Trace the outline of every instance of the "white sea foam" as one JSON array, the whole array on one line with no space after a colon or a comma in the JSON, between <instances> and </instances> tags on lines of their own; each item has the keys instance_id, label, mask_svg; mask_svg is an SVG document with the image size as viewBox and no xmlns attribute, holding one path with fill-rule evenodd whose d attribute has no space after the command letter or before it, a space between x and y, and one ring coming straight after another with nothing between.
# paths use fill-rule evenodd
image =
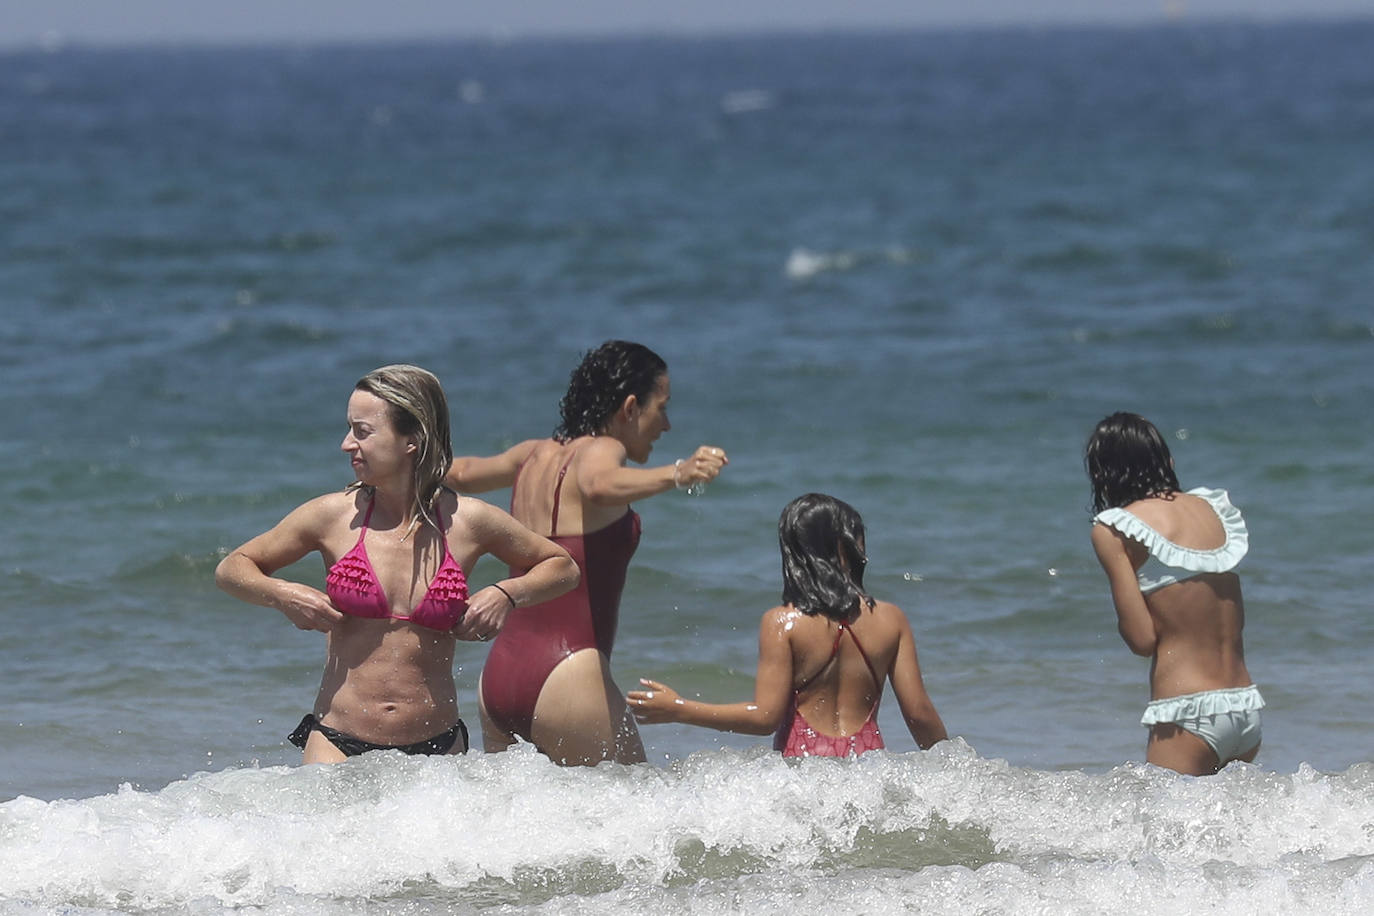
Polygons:
<instances>
[{"instance_id":1,"label":"white sea foam","mask_svg":"<svg viewBox=\"0 0 1374 916\"><path fill-rule=\"evenodd\" d=\"M803 280L825 271L850 269L858 260L851 253L837 253L829 254L816 252L803 248L796 248L790 253L784 268L785 275L791 279Z\"/></svg>"},{"instance_id":2,"label":"white sea foam","mask_svg":"<svg viewBox=\"0 0 1374 916\"><path fill-rule=\"evenodd\" d=\"M801 247L795 248L790 252L784 267L784 274L791 280L805 280L824 272L833 271L844 272L866 264L883 263L901 265L920 261L922 256L919 251L901 246L891 245L879 251L848 251L820 252Z\"/></svg>"},{"instance_id":3,"label":"white sea foam","mask_svg":"<svg viewBox=\"0 0 1374 916\"><path fill-rule=\"evenodd\" d=\"M926 753L870 754L856 760L787 762L764 750L701 752L668 768L606 765L590 770L557 768L527 748L496 756L420 759L380 753L332 767L246 769L194 776L152 793L128 789L92 799L44 802L22 797L0 806L0 912L147 912L262 907L269 912L358 912L360 901L384 902L390 912L451 912L495 905L552 912L762 912L840 904L849 911L1111 912L1134 901L1177 910L1206 891L1220 912L1354 912L1374 904L1373 768L1363 764L1336 776L1305 769L1287 777L1240 765L1212 779L1184 778L1146 766L1125 766L1101 775L1030 770L979 757L957 739Z\"/></svg>"},{"instance_id":4,"label":"white sea foam","mask_svg":"<svg viewBox=\"0 0 1374 916\"><path fill-rule=\"evenodd\" d=\"M761 89L746 89L727 92L721 99L721 110L728 114L741 114L764 110L771 108L775 105L775 98L772 92Z\"/></svg>"}]
</instances>

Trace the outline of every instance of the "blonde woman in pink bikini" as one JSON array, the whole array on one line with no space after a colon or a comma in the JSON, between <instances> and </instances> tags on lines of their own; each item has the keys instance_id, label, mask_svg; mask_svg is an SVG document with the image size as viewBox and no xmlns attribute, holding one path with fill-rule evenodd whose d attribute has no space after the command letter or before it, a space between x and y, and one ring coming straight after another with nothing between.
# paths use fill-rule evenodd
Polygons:
<instances>
[{"instance_id":1,"label":"blonde woman in pink bikini","mask_svg":"<svg viewBox=\"0 0 1374 916\"><path fill-rule=\"evenodd\" d=\"M436 376L416 366L393 365L371 371L356 383L347 403L347 429L341 444L356 477L354 484L303 503L272 528L230 552L216 569L217 585L244 601L277 609L298 628L327 633L325 669L313 709L288 738L303 750L304 763L333 762L378 749L430 755L467 752L469 735L459 712L453 669L456 640L488 640L498 632L515 607L547 601L574 588L580 572L564 549L524 528L504 511L445 489L442 480L452 458L447 401ZM276 572L314 552L320 553L327 569L324 591L276 576ZM485 553L525 572L470 592L466 575Z\"/></svg>"},{"instance_id":2,"label":"blonde woman in pink bikini","mask_svg":"<svg viewBox=\"0 0 1374 916\"><path fill-rule=\"evenodd\" d=\"M1122 639L1135 654L1151 657L1151 698L1140 723L1150 729L1146 761L1189 775L1213 774L1232 760L1254 761L1260 746L1263 699L1247 671L1243 649L1244 608L1237 566L1249 548L1245 522L1224 490L1201 488L1181 492L1167 444L1152 423L1133 413L1116 413L1099 422L1085 448L1085 466L1092 484L1094 517L1092 543L1110 584Z\"/></svg>"}]
</instances>

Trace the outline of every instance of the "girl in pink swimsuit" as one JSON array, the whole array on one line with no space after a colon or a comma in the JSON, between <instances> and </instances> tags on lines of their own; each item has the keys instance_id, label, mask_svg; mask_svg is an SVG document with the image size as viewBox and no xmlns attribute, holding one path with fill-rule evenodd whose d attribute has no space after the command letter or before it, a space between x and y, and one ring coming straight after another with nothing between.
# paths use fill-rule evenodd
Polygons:
<instances>
[{"instance_id":1,"label":"girl in pink swimsuit","mask_svg":"<svg viewBox=\"0 0 1374 916\"><path fill-rule=\"evenodd\" d=\"M884 680L890 680L907 726L918 746L925 750L948 735L924 687L909 621L898 606L872 598L862 587L866 559L863 520L851 506L833 497L808 493L785 507L778 526L783 565L783 604L764 613L761 625L754 701L716 705L684 699L671 688L651 679L640 679L644 688L627 694L631 709L640 723L679 722L722 730L761 735L776 732L774 746L786 756L850 756L885 747L876 719Z\"/></svg>"},{"instance_id":2,"label":"girl in pink swimsuit","mask_svg":"<svg viewBox=\"0 0 1374 916\"><path fill-rule=\"evenodd\" d=\"M492 647L481 677L479 702L485 749L498 752L522 738L560 764L595 764L603 760L631 763L645 760L639 733L610 672L621 595L630 561L640 538L640 518L629 505L636 500L714 479L728 460L722 448L703 445L687 458L654 467L632 468L626 463L646 464L657 438L671 427L666 413L670 392L666 363L648 347L614 339L589 352L575 371L561 405L561 423L552 438L527 440L496 456L458 458L446 480L461 493L512 487L511 515L566 549L578 564L583 576L579 587L555 600L513 613Z\"/></svg>"},{"instance_id":3,"label":"girl in pink swimsuit","mask_svg":"<svg viewBox=\"0 0 1374 916\"><path fill-rule=\"evenodd\" d=\"M230 552L216 570L217 583L236 598L280 610L297 628L327 633L325 670L313 709L289 737L304 750L304 762L331 762L376 749L429 755L467 751L467 731L460 717L452 670L455 640L483 640L497 632L515 606L547 601L573 588L580 576L567 551L523 527L503 511L474 499L460 498L441 484L451 459L448 406L437 378L419 367L399 365L376 369L358 381L348 401L348 430L340 447L349 455L356 481L346 489L320 496L295 509L271 529ZM467 575L478 558L489 553L523 573L469 593ZM311 552L319 552L328 568L324 591L274 575Z\"/></svg>"}]
</instances>

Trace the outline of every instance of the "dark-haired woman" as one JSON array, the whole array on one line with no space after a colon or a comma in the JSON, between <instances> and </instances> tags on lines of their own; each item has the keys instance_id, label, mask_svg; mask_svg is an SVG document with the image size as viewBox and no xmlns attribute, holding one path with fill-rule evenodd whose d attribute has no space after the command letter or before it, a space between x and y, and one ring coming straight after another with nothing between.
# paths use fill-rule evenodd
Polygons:
<instances>
[{"instance_id":1,"label":"dark-haired woman","mask_svg":"<svg viewBox=\"0 0 1374 916\"><path fill-rule=\"evenodd\" d=\"M1099 422L1085 448L1085 465L1093 490L1092 543L1109 582L1122 638L1135 654L1151 657L1151 698L1140 723L1150 729L1146 761L1193 776L1214 773L1231 760L1253 761L1260 747L1262 698L1245 665L1242 637L1244 611L1239 577L1234 570L1249 549L1245 522L1224 490L1201 488L1181 492L1167 444L1155 426L1135 413L1116 413Z\"/></svg>"},{"instance_id":2,"label":"dark-haired woman","mask_svg":"<svg viewBox=\"0 0 1374 916\"><path fill-rule=\"evenodd\" d=\"M667 412L670 391L667 365L653 350L636 343L612 340L589 352L573 372L561 406L561 421L552 438L529 440L491 458L456 458L446 479L462 493L512 487L511 513L521 522L567 549L583 573L580 586L555 601L513 612L493 644L481 677L479 704L486 751L501 751L522 737L561 765L591 765L607 759L630 764L646 759L638 731L609 669L626 570L640 538L640 522L630 503L673 489L713 480L728 461L722 448L702 445L689 457L655 467L630 468L627 461L645 465L659 436L670 428Z\"/></svg>"},{"instance_id":3,"label":"dark-haired woman","mask_svg":"<svg viewBox=\"0 0 1374 916\"><path fill-rule=\"evenodd\" d=\"M925 689L910 624L899 606L872 598L862 586L866 559L863 520L851 506L830 496L808 493L785 507L778 526L783 565L783 604L764 613L761 624L754 701L720 705L688 700L660 682L642 678L643 689L629 692L628 699L640 723L680 722L725 731L759 734L776 733L774 747L786 756L849 756L885 747L876 719L885 680L890 681L910 734L922 750L947 737L945 727Z\"/></svg>"},{"instance_id":4,"label":"dark-haired woman","mask_svg":"<svg viewBox=\"0 0 1374 916\"><path fill-rule=\"evenodd\" d=\"M441 484L452 457L447 401L435 375L415 366L391 365L370 372L357 382L347 404L347 431L341 443L357 479L349 488L319 496L294 510L271 529L230 552L216 568L217 585L242 600L280 610L297 628L327 633L327 661L314 707L289 738L304 751L304 762L333 762L372 750L399 750L411 754L463 753L468 749L467 730L460 718L452 668L456 640L486 640L498 631L515 605L545 601L571 589L579 571L565 550L526 529L504 512L477 499L460 498ZM467 572L486 553L526 572L469 594ZM324 591L273 575L311 552L319 552L328 568Z\"/></svg>"}]
</instances>

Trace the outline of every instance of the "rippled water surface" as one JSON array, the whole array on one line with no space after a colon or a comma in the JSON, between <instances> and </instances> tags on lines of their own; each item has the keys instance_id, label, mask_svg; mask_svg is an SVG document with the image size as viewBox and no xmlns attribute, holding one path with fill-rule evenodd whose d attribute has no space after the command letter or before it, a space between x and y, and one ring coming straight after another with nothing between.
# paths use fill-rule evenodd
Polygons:
<instances>
[{"instance_id":1,"label":"rippled water surface","mask_svg":"<svg viewBox=\"0 0 1374 916\"><path fill-rule=\"evenodd\" d=\"M0 308L1 506L0 912L375 912L721 912L728 911L1113 912L1143 903L1178 912L1205 898L1220 912L1367 912L1371 904L1368 562L1370 558L1374 199L1374 24L1346 23L551 42L11 52L0 56ZM758 618L780 591L775 518L792 496L818 489L853 502L869 524L869 586L912 616L928 688L957 742L919 754L890 702L881 717L891 753L853 761L783 764L758 739L664 726L645 729L650 766L562 772L530 753L456 760L362 759L331 770L303 769L283 737L310 705L324 653L321 638L215 591L211 571L225 551L352 474L338 449L348 389L370 367L401 360L431 367L446 382L459 452L488 452L552 428L567 374L582 352L612 335L648 342L671 364L673 427L654 452L665 463L708 441L730 450L730 469L699 498L670 494L639 504L646 533L629 578L613 668L622 687L647 674L713 700L741 699L751 689ZM1249 520L1247 660L1269 703L1259 764L1192 781L1143 767L1146 666L1120 643L1105 583L1089 549L1081 443L1100 416L1140 410L1168 433L1184 486L1224 486ZM482 648L460 647L457 676L469 721ZM313 557L287 574L319 584Z\"/></svg>"}]
</instances>

